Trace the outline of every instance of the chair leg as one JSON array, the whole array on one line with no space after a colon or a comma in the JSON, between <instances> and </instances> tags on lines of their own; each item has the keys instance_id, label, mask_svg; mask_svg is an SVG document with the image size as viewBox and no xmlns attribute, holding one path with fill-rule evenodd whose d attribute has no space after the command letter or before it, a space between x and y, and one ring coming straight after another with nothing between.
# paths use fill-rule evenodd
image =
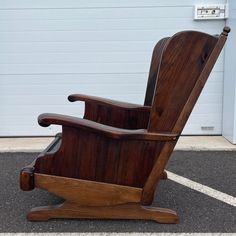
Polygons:
<instances>
[{"instance_id":1,"label":"chair leg","mask_svg":"<svg viewBox=\"0 0 236 236\"><path fill-rule=\"evenodd\" d=\"M161 179L167 179L168 177L166 170L164 170L161 176Z\"/></svg>"},{"instance_id":2,"label":"chair leg","mask_svg":"<svg viewBox=\"0 0 236 236\"><path fill-rule=\"evenodd\" d=\"M178 223L178 218L175 212L171 210L167 209L148 206L142 206L136 203L131 203L119 205L111 206L81 206L75 203L71 203L66 201L62 204L53 206L33 208L27 215L27 219L31 221L46 221L53 218L63 218L86 219L136 219L153 220L159 223Z\"/></svg>"}]
</instances>

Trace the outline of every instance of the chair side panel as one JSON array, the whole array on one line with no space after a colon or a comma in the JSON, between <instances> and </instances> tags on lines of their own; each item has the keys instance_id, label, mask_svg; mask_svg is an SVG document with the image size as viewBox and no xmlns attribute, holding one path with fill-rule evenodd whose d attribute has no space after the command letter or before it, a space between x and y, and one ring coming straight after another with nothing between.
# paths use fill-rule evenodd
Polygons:
<instances>
[{"instance_id":1,"label":"chair side panel","mask_svg":"<svg viewBox=\"0 0 236 236\"><path fill-rule=\"evenodd\" d=\"M161 145L165 142L145 141L139 140L111 139L95 133L88 133L84 131L79 131L74 128L67 127L63 127L63 133L61 146L56 153L43 156L38 158L35 165L35 172L45 174L88 180L137 187L143 187L151 170L152 169L157 150L161 149Z\"/></svg>"},{"instance_id":2,"label":"chair side panel","mask_svg":"<svg viewBox=\"0 0 236 236\"><path fill-rule=\"evenodd\" d=\"M85 106L85 112L84 119L95 121L95 122L115 127L119 128L130 129L147 129L148 124L149 120L150 111L146 110L124 109L123 108L111 107L101 104L97 104L87 103Z\"/></svg>"}]
</instances>

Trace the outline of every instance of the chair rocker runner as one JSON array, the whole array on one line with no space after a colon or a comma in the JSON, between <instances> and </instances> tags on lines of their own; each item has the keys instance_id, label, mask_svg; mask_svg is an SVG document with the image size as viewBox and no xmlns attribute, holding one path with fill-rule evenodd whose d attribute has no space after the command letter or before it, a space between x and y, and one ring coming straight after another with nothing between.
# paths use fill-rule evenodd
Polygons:
<instances>
[{"instance_id":1,"label":"chair rocker runner","mask_svg":"<svg viewBox=\"0 0 236 236\"><path fill-rule=\"evenodd\" d=\"M74 94L68 98L71 102L80 101L85 101L85 113L83 119L74 117L56 114L43 114L39 116L38 121L41 126L62 125L62 133L57 135L54 140L45 151L41 153L33 163L23 168L20 174L20 183L21 189L26 191L38 188L46 190L64 199L64 203L60 205L33 208L27 215L28 220L37 221L44 221L52 218L127 219L142 219L153 220L160 223L178 223L178 217L174 211L167 209L151 206L156 186L160 179L166 177L164 169L191 112L224 45L230 29L226 26L218 37L195 31L185 31L177 33L171 37L160 40L154 48L148 81L144 105L126 103L90 96Z\"/></svg>"}]
</instances>

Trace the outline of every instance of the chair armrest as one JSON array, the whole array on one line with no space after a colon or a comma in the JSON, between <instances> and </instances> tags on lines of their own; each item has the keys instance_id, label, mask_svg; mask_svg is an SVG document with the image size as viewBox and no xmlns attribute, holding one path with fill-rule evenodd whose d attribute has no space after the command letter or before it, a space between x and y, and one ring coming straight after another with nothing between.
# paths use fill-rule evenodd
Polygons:
<instances>
[{"instance_id":1,"label":"chair armrest","mask_svg":"<svg viewBox=\"0 0 236 236\"><path fill-rule=\"evenodd\" d=\"M101 134L111 138L118 139L127 139L142 140L165 141L172 141L176 140L178 136L177 134L167 133L155 133L147 132L147 130L143 129L134 130L130 130L118 128L97 123L93 121L88 120L75 117L57 114L44 113L46 114L41 114L38 119L39 124L44 127L50 126L52 124L60 125L70 127L76 128L89 131L89 132L93 132Z\"/></svg>"},{"instance_id":2,"label":"chair armrest","mask_svg":"<svg viewBox=\"0 0 236 236\"><path fill-rule=\"evenodd\" d=\"M85 106L84 119L90 120L102 124L114 127L126 129L146 129L148 125L149 118L151 107L149 106L144 106L136 104L121 102L117 101L98 97L79 94L73 94L68 97L68 100L72 102L77 101L85 101Z\"/></svg>"},{"instance_id":3,"label":"chair armrest","mask_svg":"<svg viewBox=\"0 0 236 236\"><path fill-rule=\"evenodd\" d=\"M129 103L112 100L99 97L86 95L80 94L73 94L68 96L68 100L71 102L79 101L83 101L89 103L104 105L106 105L119 108L126 109L130 110L130 109L134 110L145 111L150 111L151 107L149 106L141 106L143 105Z\"/></svg>"}]
</instances>

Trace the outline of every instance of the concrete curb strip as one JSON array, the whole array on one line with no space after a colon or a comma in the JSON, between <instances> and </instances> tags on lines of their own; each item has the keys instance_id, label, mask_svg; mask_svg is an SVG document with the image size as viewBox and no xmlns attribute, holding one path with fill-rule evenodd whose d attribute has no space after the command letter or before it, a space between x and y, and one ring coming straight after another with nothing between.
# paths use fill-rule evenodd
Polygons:
<instances>
[{"instance_id":1,"label":"concrete curb strip","mask_svg":"<svg viewBox=\"0 0 236 236\"><path fill-rule=\"evenodd\" d=\"M236 151L236 146L227 141L226 139L221 136L181 136L176 146L175 150L192 151ZM36 137L32 138L0 138L0 152L40 152L45 149L48 144L53 140L53 137Z\"/></svg>"}]
</instances>

